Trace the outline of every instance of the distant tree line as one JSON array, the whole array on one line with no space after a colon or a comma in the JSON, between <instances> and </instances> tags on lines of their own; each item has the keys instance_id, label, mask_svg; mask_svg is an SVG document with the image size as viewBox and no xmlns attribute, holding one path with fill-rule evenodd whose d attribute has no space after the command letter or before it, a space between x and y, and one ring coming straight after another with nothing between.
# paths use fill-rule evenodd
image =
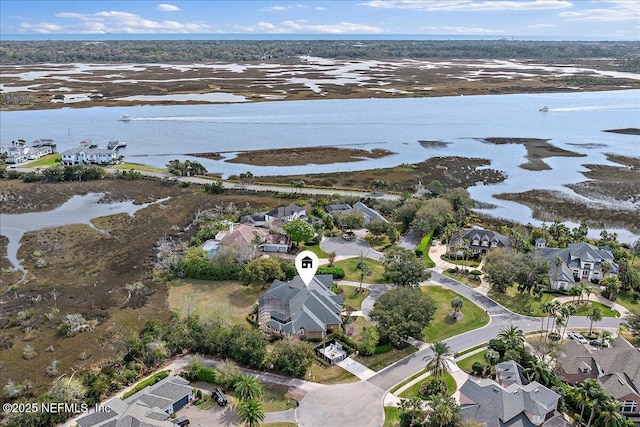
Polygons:
<instances>
[{"instance_id":1,"label":"distant tree line","mask_svg":"<svg viewBox=\"0 0 640 427\"><path fill-rule=\"evenodd\" d=\"M96 42L51 40L33 41L1 41L0 46L0 65L18 65L44 63L196 63L213 61L232 62L246 62L269 61L284 63L298 63L302 54L327 58L348 59L398 59L402 58L419 59L494 59L533 58L537 61L551 61L560 60L572 62L592 58L613 58L600 66L636 72L640 66L640 41L526 41L504 40L275 40L124 40Z\"/></svg>"}]
</instances>

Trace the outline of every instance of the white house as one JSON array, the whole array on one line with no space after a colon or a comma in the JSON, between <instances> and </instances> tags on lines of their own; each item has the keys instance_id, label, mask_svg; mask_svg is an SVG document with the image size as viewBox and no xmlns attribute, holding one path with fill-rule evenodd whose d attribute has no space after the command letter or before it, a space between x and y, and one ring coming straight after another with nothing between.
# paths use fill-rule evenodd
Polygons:
<instances>
[{"instance_id":1,"label":"white house","mask_svg":"<svg viewBox=\"0 0 640 427\"><path fill-rule=\"evenodd\" d=\"M606 246L600 249L593 245L584 242L568 244L568 248L549 248L545 247L545 242L541 239L536 240L536 252L548 260L551 265L549 276L552 290L568 290L582 279L587 280L598 281L609 275L617 275L620 267L614 262L614 258L610 248ZM608 263L610 269L603 271L603 264Z\"/></svg>"},{"instance_id":2,"label":"white house","mask_svg":"<svg viewBox=\"0 0 640 427\"><path fill-rule=\"evenodd\" d=\"M61 153L62 157L62 162L64 165L85 164L102 164L111 163L116 160L116 152L108 149L88 148L84 148L74 148Z\"/></svg>"}]
</instances>

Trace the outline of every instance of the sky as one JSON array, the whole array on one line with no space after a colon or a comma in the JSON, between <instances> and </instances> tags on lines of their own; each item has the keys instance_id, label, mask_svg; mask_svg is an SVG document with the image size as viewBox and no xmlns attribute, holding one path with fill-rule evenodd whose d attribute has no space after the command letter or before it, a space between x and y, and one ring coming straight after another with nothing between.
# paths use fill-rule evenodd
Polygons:
<instances>
[{"instance_id":1,"label":"sky","mask_svg":"<svg viewBox=\"0 0 640 427\"><path fill-rule=\"evenodd\" d=\"M505 37L523 35L554 38L573 37L608 40L625 39L640 40L640 0L369 0L313 1L299 0L171 1L166 3L159 1L112 1L90 0L60 1L0 0L0 36L14 34L32 34L54 39L56 35L72 34L132 34L171 34L212 34L260 34L375 35L396 34Z\"/></svg>"}]
</instances>

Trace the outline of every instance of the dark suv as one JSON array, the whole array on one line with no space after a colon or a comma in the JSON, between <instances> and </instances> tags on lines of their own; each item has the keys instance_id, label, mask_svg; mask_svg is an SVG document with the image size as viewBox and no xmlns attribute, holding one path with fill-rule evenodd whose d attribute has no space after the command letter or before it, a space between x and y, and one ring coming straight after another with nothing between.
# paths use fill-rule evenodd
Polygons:
<instances>
[{"instance_id":1,"label":"dark suv","mask_svg":"<svg viewBox=\"0 0 640 427\"><path fill-rule=\"evenodd\" d=\"M604 348L609 347L609 346L608 342L599 340L598 339L594 339L590 341L590 344L593 346Z\"/></svg>"},{"instance_id":2,"label":"dark suv","mask_svg":"<svg viewBox=\"0 0 640 427\"><path fill-rule=\"evenodd\" d=\"M227 406L228 402L227 398L223 391L219 388L216 388L212 393L212 398L216 401L218 405L223 406Z\"/></svg>"}]
</instances>

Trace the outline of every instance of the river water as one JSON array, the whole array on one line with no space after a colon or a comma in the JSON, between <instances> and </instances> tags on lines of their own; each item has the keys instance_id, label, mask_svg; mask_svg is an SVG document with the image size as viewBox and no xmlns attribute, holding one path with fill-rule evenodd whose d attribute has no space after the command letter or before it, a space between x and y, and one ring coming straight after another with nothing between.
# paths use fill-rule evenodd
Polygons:
<instances>
[{"instance_id":1,"label":"river water","mask_svg":"<svg viewBox=\"0 0 640 427\"><path fill-rule=\"evenodd\" d=\"M0 144L5 145L16 139L54 138L60 151L77 146L80 140L90 138L104 148L110 138L127 142L127 147L119 152L129 161L163 167L169 160L191 158L186 154L202 152L227 152L226 157L233 157L235 151L259 149L332 145L365 148L385 148L397 154L383 158L357 162L283 167L259 167L197 158L211 172L217 172L225 176L250 171L255 175L317 173L368 169L422 161L435 156L458 156L486 158L492 162L490 167L504 171L508 177L503 183L487 186L479 185L468 189L474 198L498 206L487 213L525 223L532 222L530 210L522 205L492 198L495 193L522 192L532 189L556 189L571 193L564 185L585 180L583 163L609 164L604 153L640 156L640 137L601 132L606 129L640 127L640 89L582 93L495 95L422 98L291 101L230 104L121 107L107 107L11 112L1 112ZM549 139L553 145L586 155L574 158L560 157L545 160L553 169L545 171L528 171L517 166L525 162L526 149L520 145L489 145L478 140L487 137L528 137ZM419 144L420 140L436 140L450 143L445 147L426 149ZM116 119L124 114L132 115L133 121L123 122ZM550 108L546 113L538 111L544 104ZM599 144L595 148L572 144Z\"/></svg>"}]
</instances>

